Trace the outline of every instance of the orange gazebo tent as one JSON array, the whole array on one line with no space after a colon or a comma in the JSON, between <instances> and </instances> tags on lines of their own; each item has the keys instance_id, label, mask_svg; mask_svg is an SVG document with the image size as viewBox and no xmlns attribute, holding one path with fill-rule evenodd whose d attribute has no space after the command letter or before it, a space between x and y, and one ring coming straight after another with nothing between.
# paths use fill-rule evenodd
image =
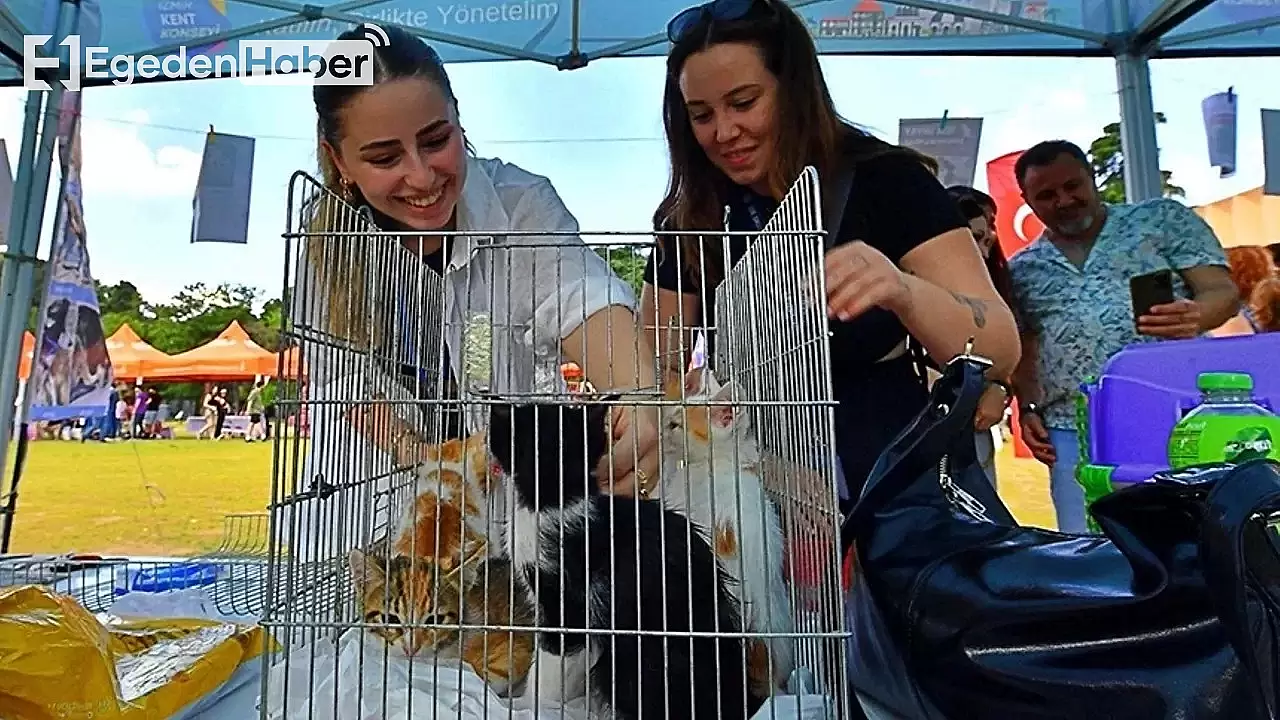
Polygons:
<instances>
[{"instance_id":1,"label":"orange gazebo tent","mask_svg":"<svg viewBox=\"0 0 1280 720\"><path fill-rule=\"evenodd\" d=\"M251 380L257 376L275 376L278 369L278 355L263 348L251 339L239 322L233 321L219 336L202 346L171 356L168 366L150 377L154 380L208 382L233 382Z\"/></svg>"},{"instance_id":2,"label":"orange gazebo tent","mask_svg":"<svg viewBox=\"0 0 1280 720\"><path fill-rule=\"evenodd\" d=\"M107 347L115 377L121 380L135 380L141 378L149 378L171 366L173 362L173 357L155 348L143 340L128 323L120 326L116 332L106 340Z\"/></svg>"}]
</instances>

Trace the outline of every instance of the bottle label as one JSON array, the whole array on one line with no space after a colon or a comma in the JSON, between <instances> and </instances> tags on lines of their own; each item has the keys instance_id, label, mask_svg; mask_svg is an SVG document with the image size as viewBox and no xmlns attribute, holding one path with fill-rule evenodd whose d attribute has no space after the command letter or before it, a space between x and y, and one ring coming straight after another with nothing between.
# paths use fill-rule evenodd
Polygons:
<instances>
[{"instance_id":1,"label":"bottle label","mask_svg":"<svg viewBox=\"0 0 1280 720\"><path fill-rule=\"evenodd\" d=\"M1207 418L1194 418L1179 424L1172 434L1169 447L1169 461L1174 468L1210 462L1245 462L1250 460L1268 458L1280 460L1280 447L1273 438L1273 431L1280 431L1280 419L1260 418L1256 416L1214 416Z\"/></svg>"}]
</instances>

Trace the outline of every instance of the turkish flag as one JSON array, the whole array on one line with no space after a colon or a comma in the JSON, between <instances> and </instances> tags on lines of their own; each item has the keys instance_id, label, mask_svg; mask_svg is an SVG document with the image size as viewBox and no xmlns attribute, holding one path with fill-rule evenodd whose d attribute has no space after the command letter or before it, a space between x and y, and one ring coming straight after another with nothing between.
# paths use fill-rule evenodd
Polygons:
<instances>
[{"instance_id":1,"label":"turkish flag","mask_svg":"<svg viewBox=\"0 0 1280 720\"><path fill-rule=\"evenodd\" d=\"M1001 248L1007 258L1034 241L1045 230L1044 226L1025 203L1016 179L1015 165L1023 151L1017 151L994 159L987 164L987 176L989 193L997 204L996 228ZM1018 412L1015 407L1011 421L1015 457L1031 458L1030 450L1022 440Z\"/></svg>"},{"instance_id":2,"label":"turkish flag","mask_svg":"<svg viewBox=\"0 0 1280 720\"><path fill-rule=\"evenodd\" d=\"M987 176L989 193L997 204L996 228L1001 247L1006 257L1010 257L1034 240L1045 230L1044 226L1023 200L1014 171L1015 165L1023 151L1016 151L991 160L987 165Z\"/></svg>"}]
</instances>

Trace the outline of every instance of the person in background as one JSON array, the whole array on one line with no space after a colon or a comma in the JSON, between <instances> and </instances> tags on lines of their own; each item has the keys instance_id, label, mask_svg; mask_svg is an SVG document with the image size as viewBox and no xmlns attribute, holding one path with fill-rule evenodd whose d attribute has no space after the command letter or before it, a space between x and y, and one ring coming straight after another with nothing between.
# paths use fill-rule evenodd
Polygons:
<instances>
[{"instance_id":1,"label":"person in background","mask_svg":"<svg viewBox=\"0 0 1280 720\"><path fill-rule=\"evenodd\" d=\"M264 379L257 379L248 394L245 405L245 411L248 416L249 422L245 437L245 442L252 442L256 440L266 440L266 435L263 423L264 404L262 395L265 388L265 383Z\"/></svg>"},{"instance_id":2,"label":"person in background","mask_svg":"<svg viewBox=\"0 0 1280 720\"><path fill-rule=\"evenodd\" d=\"M159 411L163 398L157 387L152 386L148 389L147 396L147 405L144 423L146 428L146 432L149 437L158 437L162 426Z\"/></svg>"},{"instance_id":3,"label":"person in background","mask_svg":"<svg viewBox=\"0 0 1280 720\"><path fill-rule=\"evenodd\" d=\"M1242 300L1240 311L1225 323L1212 331L1211 334L1218 337L1255 334L1264 331L1262 326L1256 318L1254 309L1248 300L1251 299L1256 286L1262 281L1275 275L1277 271L1275 262L1267 249L1260 246L1239 246L1226 249L1226 254L1232 279Z\"/></svg>"},{"instance_id":4,"label":"person in background","mask_svg":"<svg viewBox=\"0 0 1280 720\"><path fill-rule=\"evenodd\" d=\"M133 407L133 425L132 434L135 439L147 438L147 433L146 416L148 404L148 393L146 389L138 387L135 394L135 399Z\"/></svg>"},{"instance_id":5,"label":"person in background","mask_svg":"<svg viewBox=\"0 0 1280 720\"><path fill-rule=\"evenodd\" d=\"M640 314L655 336L668 379L680 379L690 358L687 349L667 347L697 328L715 327L713 294L752 241L740 234L726 243L720 234L702 234L725 227L747 233L761 231L805 166L815 167L822 179L851 172L854 176L824 261L838 458L846 487L841 488L842 503L849 509L884 447L928 404L928 388L915 347L945 362L963 351L972 337L976 352L993 360L995 374L1007 374L1018 360L1017 336L1011 313L992 285L967 224L936 176L937 163L913 150L879 140L837 113L806 22L782 1L758 0L736 3L712 2L682 11L668 25L669 53L662 111L672 175L666 196L654 213L654 230L685 231L686 235L662 235L646 264Z\"/></svg>"},{"instance_id":6,"label":"person in background","mask_svg":"<svg viewBox=\"0 0 1280 720\"><path fill-rule=\"evenodd\" d=\"M127 437L132 438L132 432L131 411L132 405L129 388L123 385L119 387L114 410L117 428L116 429L117 437Z\"/></svg>"},{"instance_id":7,"label":"person in background","mask_svg":"<svg viewBox=\"0 0 1280 720\"><path fill-rule=\"evenodd\" d=\"M120 426L119 409L119 404L121 399L120 388L119 384L113 384L108 399L108 408L104 424L103 435L103 440L114 440L118 435Z\"/></svg>"},{"instance_id":8,"label":"person in background","mask_svg":"<svg viewBox=\"0 0 1280 720\"><path fill-rule=\"evenodd\" d=\"M197 433L197 439L202 439L206 437L215 438L218 431L217 408L216 399L218 395L218 387L207 383L206 390L201 399L201 412L205 423Z\"/></svg>"},{"instance_id":9,"label":"person in background","mask_svg":"<svg viewBox=\"0 0 1280 720\"><path fill-rule=\"evenodd\" d=\"M1080 382L1098 373L1109 357L1132 343L1197 337L1222 324L1238 311L1238 298L1222 247L1207 224L1188 207L1164 198L1129 204L1102 203L1088 156L1077 146L1064 140L1042 142L1023 153L1015 165L1015 176L1027 204L1047 229L1041 236L1009 261L1015 310L1022 336L1022 359L1013 378L1023 439L1036 458L1050 467L1051 491L1060 531L1087 533L1083 490L1074 478L1079 455L1074 403ZM1175 301L1152 308L1150 314L1134 318L1128 278L1165 269L1175 271Z\"/></svg>"},{"instance_id":10,"label":"person in background","mask_svg":"<svg viewBox=\"0 0 1280 720\"><path fill-rule=\"evenodd\" d=\"M231 407L227 387L221 387L213 398L213 404L215 415L215 421L214 440L222 440L226 420L231 411Z\"/></svg>"},{"instance_id":11,"label":"person in background","mask_svg":"<svg viewBox=\"0 0 1280 720\"><path fill-rule=\"evenodd\" d=\"M1003 300L1011 306L1013 302L1011 284L1007 262L995 234L994 220L997 210L994 200L984 193L968 186L953 186L947 189L968 224L993 284ZM1013 399L1010 373L1000 377L990 377L975 417L975 441L979 461L993 484L997 484L994 433L998 431Z\"/></svg>"},{"instance_id":12,"label":"person in background","mask_svg":"<svg viewBox=\"0 0 1280 720\"><path fill-rule=\"evenodd\" d=\"M1250 302L1261 332L1280 332L1280 274L1263 280L1256 285L1253 291Z\"/></svg>"}]
</instances>

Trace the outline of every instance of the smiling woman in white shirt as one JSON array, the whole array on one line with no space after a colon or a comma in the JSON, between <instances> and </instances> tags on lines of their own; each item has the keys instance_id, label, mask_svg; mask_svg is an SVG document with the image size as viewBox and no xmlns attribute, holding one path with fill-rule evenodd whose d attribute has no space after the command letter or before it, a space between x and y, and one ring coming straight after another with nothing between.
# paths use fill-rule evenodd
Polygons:
<instances>
[{"instance_id":1,"label":"smiling woman in white shirt","mask_svg":"<svg viewBox=\"0 0 1280 720\"><path fill-rule=\"evenodd\" d=\"M307 397L310 414L331 416L332 423L314 417L307 483L321 475L333 486L353 476L335 463L354 462L363 451L406 457L397 443L439 441L404 429L418 422L399 407L391 430L379 421L373 447L355 448L338 416L350 417L349 408L328 407L329 401L352 402L373 393L395 401L450 396L464 401L469 392L462 339L469 321L487 319L492 372L486 389L499 394L527 393L540 388L564 358L578 364L594 388L626 394L656 388L653 350L637 328L634 293L578 235L578 224L547 179L500 160L478 158L464 136L456 99L439 55L421 40L397 28L386 27L390 42L374 49L374 80L372 86L315 86L313 96L318 117L319 153L326 186L355 208L366 207L379 229L407 233L398 237L341 236L331 209L313 209L311 227L328 222L318 237L303 241L293 314L295 330L306 339ZM620 409L615 418L614 493L647 495L657 481L657 406ZM480 429L481 413L468 414L470 427L447 428L444 438ZM355 28L338 39L364 38L363 28ZM370 370L369 356L391 359ZM423 376L442 366L445 379ZM327 344L310 338L337 338ZM371 425L356 423L367 434Z\"/></svg>"}]
</instances>

